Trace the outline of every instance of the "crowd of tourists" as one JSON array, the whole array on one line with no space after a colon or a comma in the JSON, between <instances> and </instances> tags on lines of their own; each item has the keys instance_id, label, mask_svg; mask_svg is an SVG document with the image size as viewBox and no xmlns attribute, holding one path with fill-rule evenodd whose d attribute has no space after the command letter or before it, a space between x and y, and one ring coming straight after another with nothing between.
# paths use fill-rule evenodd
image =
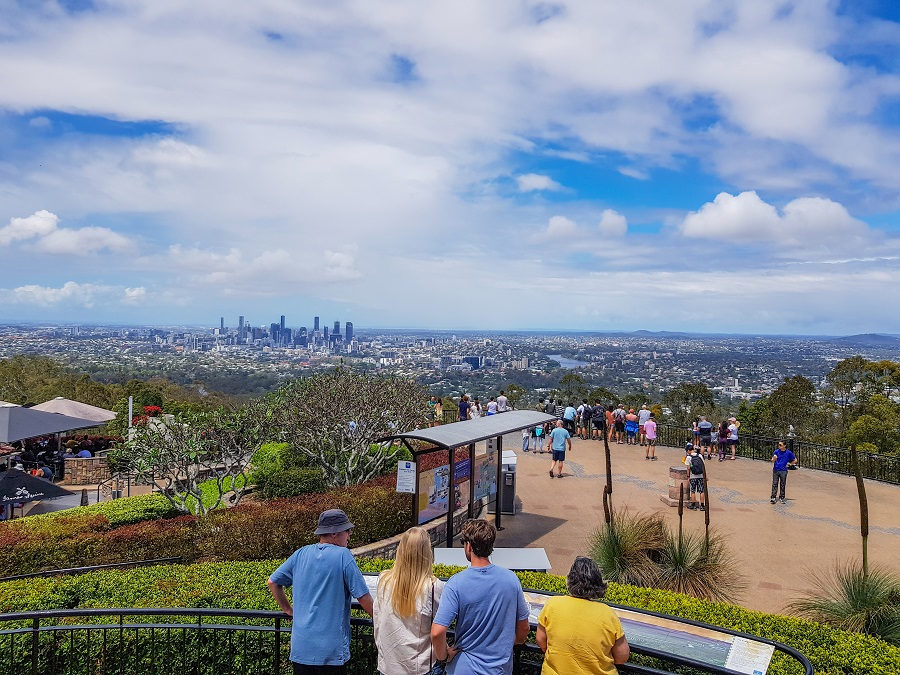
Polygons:
<instances>
[{"instance_id":1,"label":"crowd of tourists","mask_svg":"<svg viewBox=\"0 0 900 675\"><path fill-rule=\"evenodd\" d=\"M352 525L345 513L335 508L321 513L316 531L320 542L296 550L270 577L267 584L280 609L292 617L290 658L295 675L345 674L350 660L350 613L352 597L373 619L375 644L378 650L378 671L383 675L473 675L487 673L512 675L514 646L525 642L530 630L529 609L518 576L490 562L497 530L485 520L468 520L463 526L460 540L471 566L444 582L433 575L433 553L429 535L423 528L413 527L400 536L394 567L380 574L374 598L348 547ZM536 642L545 655L542 674L558 675L581 672L612 674L631 652L616 612L600 601L607 588L596 564L589 558L578 557L567 575L568 595L549 597L537 619ZM292 587L291 601L284 591Z\"/></svg>"}]
</instances>

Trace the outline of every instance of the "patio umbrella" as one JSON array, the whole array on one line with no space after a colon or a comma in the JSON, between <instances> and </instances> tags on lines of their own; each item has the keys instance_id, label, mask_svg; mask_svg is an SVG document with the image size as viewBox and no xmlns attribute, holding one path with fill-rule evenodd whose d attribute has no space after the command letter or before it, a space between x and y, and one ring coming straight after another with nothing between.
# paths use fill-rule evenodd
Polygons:
<instances>
[{"instance_id":1,"label":"patio umbrella","mask_svg":"<svg viewBox=\"0 0 900 675\"><path fill-rule=\"evenodd\" d=\"M73 493L60 487L49 481L15 469L9 469L5 472L0 473L0 504L21 503L32 501L73 495Z\"/></svg>"},{"instance_id":2,"label":"patio umbrella","mask_svg":"<svg viewBox=\"0 0 900 675\"><path fill-rule=\"evenodd\" d=\"M56 398L34 406L30 409L60 414L83 419L93 420L98 423L103 423L115 419L116 413L106 409L61 397Z\"/></svg>"},{"instance_id":3,"label":"patio umbrella","mask_svg":"<svg viewBox=\"0 0 900 675\"><path fill-rule=\"evenodd\" d=\"M0 442L9 442L66 431L99 426L96 420L72 417L55 413L45 412L10 404L0 406Z\"/></svg>"}]
</instances>

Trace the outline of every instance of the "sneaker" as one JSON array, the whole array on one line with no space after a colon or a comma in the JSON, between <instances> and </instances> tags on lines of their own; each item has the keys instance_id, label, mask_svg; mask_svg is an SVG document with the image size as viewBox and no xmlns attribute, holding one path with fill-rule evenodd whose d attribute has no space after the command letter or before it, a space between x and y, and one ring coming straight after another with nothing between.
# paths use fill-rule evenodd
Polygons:
<instances>
[{"instance_id":1,"label":"sneaker","mask_svg":"<svg viewBox=\"0 0 900 675\"><path fill-rule=\"evenodd\" d=\"M699 505L699 510L702 511L706 511L704 503Z\"/></svg>"},{"instance_id":2,"label":"sneaker","mask_svg":"<svg viewBox=\"0 0 900 675\"><path fill-rule=\"evenodd\" d=\"M656 461L657 459L657 457L655 456L650 457L651 461Z\"/></svg>"},{"instance_id":3,"label":"sneaker","mask_svg":"<svg viewBox=\"0 0 900 675\"><path fill-rule=\"evenodd\" d=\"M646 460L650 460L650 459L649 455L645 457Z\"/></svg>"},{"instance_id":4,"label":"sneaker","mask_svg":"<svg viewBox=\"0 0 900 675\"><path fill-rule=\"evenodd\" d=\"M552 471L551 469L549 472L550 477L553 478L554 476L553 472ZM774 504L774 499L773 502Z\"/></svg>"},{"instance_id":5,"label":"sneaker","mask_svg":"<svg viewBox=\"0 0 900 675\"><path fill-rule=\"evenodd\" d=\"M783 498L780 500L782 504L786 504L786 500L787 499Z\"/></svg>"},{"instance_id":6,"label":"sneaker","mask_svg":"<svg viewBox=\"0 0 900 675\"><path fill-rule=\"evenodd\" d=\"M696 510L697 508L696 504L692 502L692 503L689 504L687 508L690 510Z\"/></svg>"},{"instance_id":7,"label":"sneaker","mask_svg":"<svg viewBox=\"0 0 900 675\"><path fill-rule=\"evenodd\" d=\"M776 500L775 498L771 498L770 500L770 504L776 504Z\"/></svg>"},{"instance_id":8,"label":"sneaker","mask_svg":"<svg viewBox=\"0 0 900 675\"><path fill-rule=\"evenodd\" d=\"M563 475L561 472L557 474L557 478L562 478L563 476Z\"/></svg>"}]
</instances>

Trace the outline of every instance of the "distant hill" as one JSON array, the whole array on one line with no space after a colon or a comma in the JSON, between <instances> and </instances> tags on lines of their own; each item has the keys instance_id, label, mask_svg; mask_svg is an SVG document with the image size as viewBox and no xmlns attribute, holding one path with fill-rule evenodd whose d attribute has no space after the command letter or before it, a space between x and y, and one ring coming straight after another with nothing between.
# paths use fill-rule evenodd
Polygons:
<instances>
[{"instance_id":1,"label":"distant hill","mask_svg":"<svg viewBox=\"0 0 900 675\"><path fill-rule=\"evenodd\" d=\"M834 339L834 342L850 345L865 347L878 347L885 348L900 349L900 338L879 334L869 333L850 336L846 336Z\"/></svg>"}]
</instances>

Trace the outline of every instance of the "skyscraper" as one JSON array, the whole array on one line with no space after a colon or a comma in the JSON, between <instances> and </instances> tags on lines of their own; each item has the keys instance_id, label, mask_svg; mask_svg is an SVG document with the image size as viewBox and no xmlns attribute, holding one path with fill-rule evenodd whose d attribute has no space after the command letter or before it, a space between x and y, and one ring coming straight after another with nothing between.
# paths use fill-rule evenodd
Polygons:
<instances>
[{"instance_id":1,"label":"skyscraper","mask_svg":"<svg viewBox=\"0 0 900 675\"><path fill-rule=\"evenodd\" d=\"M332 333L335 336L340 336L340 322L341 321L337 320L334 323L334 327Z\"/></svg>"},{"instance_id":2,"label":"skyscraper","mask_svg":"<svg viewBox=\"0 0 900 675\"><path fill-rule=\"evenodd\" d=\"M285 328L285 315L281 315L280 318L280 330L283 332Z\"/></svg>"},{"instance_id":3,"label":"skyscraper","mask_svg":"<svg viewBox=\"0 0 900 675\"><path fill-rule=\"evenodd\" d=\"M314 326L313 328L314 332L318 332L320 329L320 317L316 316L315 318L314 316Z\"/></svg>"},{"instance_id":4,"label":"skyscraper","mask_svg":"<svg viewBox=\"0 0 900 675\"><path fill-rule=\"evenodd\" d=\"M345 341L348 345L352 341L353 337L353 323L349 321L345 323Z\"/></svg>"},{"instance_id":5,"label":"skyscraper","mask_svg":"<svg viewBox=\"0 0 900 675\"><path fill-rule=\"evenodd\" d=\"M220 317L220 331L224 332L224 317Z\"/></svg>"},{"instance_id":6,"label":"skyscraper","mask_svg":"<svg viewBox=\"0 0 900 675\"><path fill-rule=\"evenodd\" d=\"M245 335L245 331L244 316L239 316L238 329L238 337L242 339Z\"/></svg>"}]
</instances>

